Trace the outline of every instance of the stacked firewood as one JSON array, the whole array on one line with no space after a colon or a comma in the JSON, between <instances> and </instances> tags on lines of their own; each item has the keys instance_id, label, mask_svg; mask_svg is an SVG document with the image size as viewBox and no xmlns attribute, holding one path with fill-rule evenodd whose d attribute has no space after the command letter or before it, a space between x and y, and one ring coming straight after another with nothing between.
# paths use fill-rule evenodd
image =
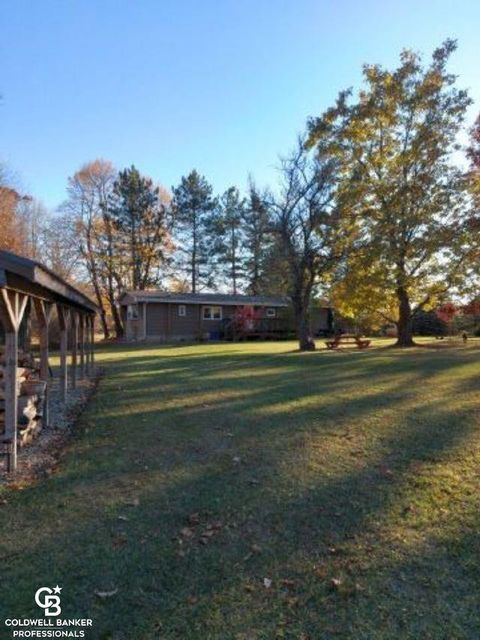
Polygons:
<instances>
[{"instance_id":1,"label":"stacked firewood","mask_svg":"<svg viewBox=\"0 0 480 640\"><path fill-rule=\"evenodd\" d=\"M41 430L42 426L42 419L45 396L46 383L40 379L39 368L32 355L19 349L18 357L17 378L18 415L17 420L17 440L19 445L23 446L30 443ZM5 434L5 356L2 347L0 347L0 434Z\"/></svg>"}]
</instances>

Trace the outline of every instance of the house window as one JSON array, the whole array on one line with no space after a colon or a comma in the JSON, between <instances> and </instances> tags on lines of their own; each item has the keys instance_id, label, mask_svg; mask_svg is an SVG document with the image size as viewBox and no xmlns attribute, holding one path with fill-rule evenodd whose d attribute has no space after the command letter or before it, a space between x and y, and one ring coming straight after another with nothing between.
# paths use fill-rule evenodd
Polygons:
<instances>
[{"instance_id":1,"label":"house window","mask_svg":"<svg viewBox=\"0 0 480 640\"><path fill-rule=\"evenodd\" d=\"M186 315L186 305L182 304L178 305L178 316L183 317L187 316Z\"/></svg>"},{"instance_id":2,"label":"house window","mask_svg":"<svg viewBox=\"0 0 480 640\"><path fill-rule=\"evenodd\" d=\"M139 318L138 307L138 305L134 304L129 304L127 307L127 319L131 320L135 320Z\"/></svg>"},{"instance_id":3,"label":"house window","mask_svg":"<svg viewBox=\"0 0 480 640\"><path fill-rule=\"evenodd\" d=\"M266 317L272 318L276 317L276 309L274 308L267 308L266 311Z\"/></svg>"},{"instance_id":4,"label":"house window","mask_svg":"<svg viewBox=\"0 0 480 640\"><path fill-rule=\"evenodd\" d=\"M203 320L222 320L222 306L203 306Z\"/></svg>"}]
</instances>

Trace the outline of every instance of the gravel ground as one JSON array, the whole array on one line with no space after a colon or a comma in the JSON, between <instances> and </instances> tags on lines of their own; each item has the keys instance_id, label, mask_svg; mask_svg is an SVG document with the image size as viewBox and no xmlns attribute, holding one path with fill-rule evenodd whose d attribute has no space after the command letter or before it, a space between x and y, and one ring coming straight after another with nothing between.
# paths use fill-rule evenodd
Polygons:
<instances>
[{"instance_id":1,"label":"gravel ground","mask_svg":"<svg viewBox=\"0 0 480 640\"><path fill-rule=\"evenodd\" d=\"M54 377L50 389L50 425L43 427L38 437L29 445L19 450L17 471L14 475L6 473L6 456L0 457L0 484L24 485L41 476L49 475L57 462L61 451L94 391L101 376L101 370L97 367L91 376L77 380L77 388L73 390L69 389L67 403L62 402L58 378Z\"/></svg>"}]
</instances>

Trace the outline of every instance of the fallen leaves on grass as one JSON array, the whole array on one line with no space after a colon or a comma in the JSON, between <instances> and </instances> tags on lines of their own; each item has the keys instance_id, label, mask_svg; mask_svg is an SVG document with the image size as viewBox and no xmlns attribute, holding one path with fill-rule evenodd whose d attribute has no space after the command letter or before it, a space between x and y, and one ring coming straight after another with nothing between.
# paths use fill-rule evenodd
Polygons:
<instances>
[{"instance_id":1,"label":"fallen leaves on grass","mask_svg":"<svg viewBox=\"0 0 480 640\"><path fill-rule=\"evenodd\" d=\"M198 513L193 513L188 516L188 520L189 524L194 526L199 524L200 522L200 514Z\"/></svg>"},{"instance_id":2,"label":"fallen leaves on grass","mask_svg":"<svg viewBox=\"0 0 480 640\"><path fill-rule=\"evenodd\" d=\"M196 512L189 515L187 518L189 525L184 527L180 530L180 537L176 538L181 545L183 541L187 541L193 539L198 529L196 529L201 523L201 518L200 514ZM198 538L198 542L203 545L208 544L210 540L220 532L224 526L222 522L218 520L206 523Z\"/></svg>"},{"instance_id":3,"label":"fallen leaves on grass","mask_svg":"<svg viewBox=\"0 0 480 640\"><path fill-rule=\"evenodd\" d=\"M294 589L296 585L295 581L291 579L283 579L281 582L281 584L289 589Z\"/></svg>"},{"instance_id":4,"label":"fallen leaves on grass","mask_svg":"<svg viewBox=\"0 0 480 640\"><path fill-rule=\"evenodd\" d=\"M101 599L106 599L110 598L114 596L119 592L118 588L115 589L107 591L103 591L97 590L94 592L97 597Z\"/></svg>"},{"instance_id":5,"label":"fallen leaves on grass","mask_svg":"<svg viewBox=\"0 0 480 640\"><path fill-rule=\"evenodd\" d=\"M262 550L260 546L256 544L253 544L250 549L251 549L243 558L244 562L250 559L255 554L259 554L263 551Z\"/></svg>"},{"instance_id":6,"label":"fallen leaves on grass","mask_svg":"<svg viewBox=\"0 0 480 640\"><path fill-rule=\"evenodd\" d=\"M331 591L335 592L344 597L349 597L354 596L363 591L363 587L357 582L345 581L339 578L331 578L329 585Z\"/></svg>"},{"instance_id":7,"label":"fallen leaves on grass","mask_svg":"<svg viewBox=\"0 0 480 640\"><path fill-rule=\"evenodd\" d=\"M286 604L288 608L293 608L298 607L299 603L300 605L300 600L299 598L295 596L296 597L287 597L285 600L285 604Z\"/></svg>"},{"instance_id":8,"label":"fallen leaves on grass","mask_svg":"<svg viewBox=\"0 0 480 640\"><path fill-rule=\"evenodd\" d=\"M384 465L383 464L380 468L380 476L386 479L390 479L393 478L393 471L388 467Z\"/></svg>"},{"instance_id":9,"label":"fallen leaves on grass","mask_svg":"<svg viewBox=\"0 0 480 640\"><path fill-rule=\"evenodd\" d=\"M332 578L330 581L330 589L333 591L339 591L339 590L343 583L341 579L337 578Z\"/></svg>"},{"instance_id":10,"label":"fallen leaves on grass","mask_svg":"<svg viewBox=\"0 0 480 640\"><path fill-rule=\"evenodd\" d=\"M128 541L127 536L123 534L120 534L115 536L112 540L112 544L113 548L120 548L126 545Z\"/></svg>"}]
</instances>

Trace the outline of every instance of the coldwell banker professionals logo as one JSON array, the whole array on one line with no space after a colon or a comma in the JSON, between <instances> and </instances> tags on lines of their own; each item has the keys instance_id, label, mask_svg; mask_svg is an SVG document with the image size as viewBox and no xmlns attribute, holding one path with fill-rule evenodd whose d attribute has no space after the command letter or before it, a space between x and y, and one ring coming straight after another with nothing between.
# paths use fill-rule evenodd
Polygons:
<instances>
[{"instance_id":1,"label":"coldwell banker professionals logo","mask_svg":"<svg viewBox=\"0 0 480 640\"><path fill-rule=\"evenodd\" d=\"M34 600L37 606L43 610L44 617L38 618L5 618L5 625L10 632L9 638L87 638L88 631L92 631L92 620L84 618L61 618L62 609L60 595L62 588L57 585L53 587L39 587L34 595Z\"/></svg>"},{"instance_id":2,"label":"coldwell banker professionals logo","mask_svg":"<svg viewBox=\"0 0 480 640\"><path fill-rule=\"evenodd\" d=\"M53 590L47 587L43 587L37 590L35 597L35 601L38 606L44 609L45 616L57 616L61 614L60 599L59 595L51 595L54 594L60 594L62 588L57 585Z\"/></svg>"}]
</instances>

